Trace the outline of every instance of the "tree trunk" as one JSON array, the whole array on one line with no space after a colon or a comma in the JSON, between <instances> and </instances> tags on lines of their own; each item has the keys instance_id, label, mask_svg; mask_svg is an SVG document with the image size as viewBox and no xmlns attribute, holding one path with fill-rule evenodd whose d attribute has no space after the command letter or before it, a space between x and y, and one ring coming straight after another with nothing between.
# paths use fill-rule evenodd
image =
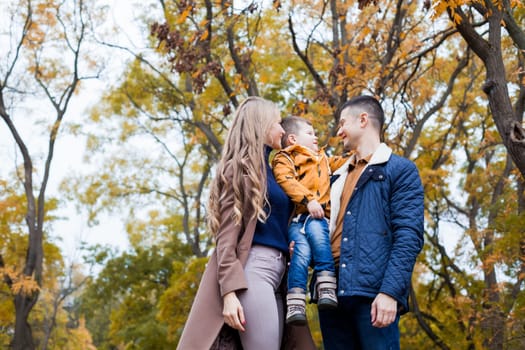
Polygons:
<instances>
[{"instance_id":1,"label":"tree trunk","mask_svg":"<svg viewBox=\"0 0 525 350\"><path fill-rule=\"evenodd\" d=\"M35 349L35 345L33 341L32 330L28 322L29 313L35 304L38 298L38 292L36 292L31 296L24 296L22 292L15 296L15 311L16 315L15 328L15 332L11 347L14 350L31 350Z\"/></svg>"},{"instance_id":2,"label":"tree trunk","mask_svg":"<svg viewBox=\"0 0 525 350\"><path fill-rule=\"evenodd\" d=\"M483 62L486 70L486 81L482 89L487 95L491 112L498 131L506 148L514 163L525 179L525 130L521 124L522 118L516 115L512 105L508 89L508 83L506 79L506 72L502 54L501 41L501 24L504 16L502 12L493 10L488 17L489 27L489 36L487 41L476 32L472 24L468 21L468 17L459 8L455 10L462 16L462 20L456 24L458 31L469 46ZM454 22L454 18L449 10L450 19Z\"/></svg>"},{"instance_id":3,"label":"tree trunk","mask_svg":"<svg viewBox=\"0 0 525 350\"><path fill-rule=\"evenodd\" d=\"M489 264L492 270L486 273L485 274L486 293L485 298L486 300L483 305L483 315L480 323L481 325L481 331L484 335L484 348L490 350L502 350L504 342L505 318L501 307L496 275L493 264Z\"/></svg>"},{"instance_id":4,"label":"tree trunk","mask_svg":"<svg viewBox=\"0 0 525 350\"><path fill-rule=\"evenodd\" d=\"M489 55L485 64L487 75L486 83L483 88L488 97L491 112L498 131L509 154L522 175L525 179L525 132L521 124L517 119L510 99L505 76L505 71L501 57L501 53Z\"/></svg>"}]
</instances>

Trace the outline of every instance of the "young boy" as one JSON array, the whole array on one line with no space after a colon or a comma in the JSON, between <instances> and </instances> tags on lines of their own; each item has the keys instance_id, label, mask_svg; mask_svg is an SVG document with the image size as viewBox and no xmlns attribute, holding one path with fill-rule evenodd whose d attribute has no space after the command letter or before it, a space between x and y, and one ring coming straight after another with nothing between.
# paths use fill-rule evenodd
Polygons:
<instances>
[{"instance_id":1,"label":"young boy","mask_svg":"<svg viewBox=\"0 0 525 350\"><path fill-rule=\"evenodd\" d=\"M342 165L347 159L343 157L327 157L323 149L319 150L317 137L310 122L302 117L291 116L283 119L281 125L285 131L282 141L283 149L276 154L272 162L273 169L276 180L291 199L296 205L294 216L289 228L289 241L295 241L294 249L288 273L288 283L286 324L306 324L306 288L308 276L308 268L312 260L316 282L315 290L318 298L317 304L319 309L333 308L337 306L335 269L330 244L328 218L330 214L330 174Z\"/></svg>"}]
</instances>

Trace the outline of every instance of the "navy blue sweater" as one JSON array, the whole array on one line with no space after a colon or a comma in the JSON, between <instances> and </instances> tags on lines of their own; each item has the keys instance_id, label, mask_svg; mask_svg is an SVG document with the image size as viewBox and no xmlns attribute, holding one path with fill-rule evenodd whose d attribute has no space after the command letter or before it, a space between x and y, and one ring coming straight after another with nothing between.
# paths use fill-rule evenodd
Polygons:
<instances>
[{"instance_id":1,"label":"navy blue sweater","mask_svg":"<svg viewBox=\"0 0 525 350\"><path fill-rule=\"evenodd\" d=\"M274 177L273 172L268 162L266 163L267 180L267 192L268 200L271 208L265 207L265 211L269 214L265 223L258 221L256 227L252 244L257 244L272 247L288 254L288 227L289 219L293 209L293 204L289 198L276 181ZM266 159L268 159L272 149L269 147L265 147Z\"/></svg>"}]
</instances>

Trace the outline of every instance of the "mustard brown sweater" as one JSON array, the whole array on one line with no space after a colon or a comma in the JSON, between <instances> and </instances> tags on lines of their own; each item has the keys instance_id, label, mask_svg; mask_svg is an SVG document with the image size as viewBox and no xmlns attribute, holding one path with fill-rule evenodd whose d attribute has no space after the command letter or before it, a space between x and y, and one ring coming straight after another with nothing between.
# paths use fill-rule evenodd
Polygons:
<instances>
[{"instance_id":1,"label":"mustard brown sweater","mask_svg":"<svg viewBox=\"0 0 525 350\"><path fill-rule=\"evenodd\" d=\"M301 145L291 145L277 153L273 159L272 166L275 178L277 182L296 205L295 214L308 213L307 205L310 201L315 199L321 204L324 209L326 218L330 216L330 174L344 164L348 157L338 156L328 157L323 148L317 153Z\"/></svg>"}]
</instances>

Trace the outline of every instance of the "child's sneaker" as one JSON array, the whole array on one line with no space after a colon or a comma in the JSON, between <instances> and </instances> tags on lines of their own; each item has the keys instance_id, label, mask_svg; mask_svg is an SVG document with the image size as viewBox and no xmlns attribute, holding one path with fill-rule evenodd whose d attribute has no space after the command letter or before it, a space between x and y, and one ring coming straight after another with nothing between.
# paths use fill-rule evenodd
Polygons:
<instances>
[{"instance_id":1,"label":"child's sneaker","mask_svg":"<svg viewBox=\"0 0 525 350\"><path fill-rule=\"evenodd\" d=\"M304 291L299 292L295 292L292 290L287 293L287 307L286 324L293 325L304 325L307 323L306 314L306 295Z\"/></svg>"},{"instance_id":2,"label":"child's sneaker","mask_svg":"<svg viewBox=\"0 0 525 350\"><path fill-rule=\"evenodd\" d=\"M337 283L335 275L331 272L327 271L323 271L316 274L316 288L318 296L317 304L319 309L332 309L336 308L338 304L337 297L336 293Z\"/></svg>"}]
</instances>

